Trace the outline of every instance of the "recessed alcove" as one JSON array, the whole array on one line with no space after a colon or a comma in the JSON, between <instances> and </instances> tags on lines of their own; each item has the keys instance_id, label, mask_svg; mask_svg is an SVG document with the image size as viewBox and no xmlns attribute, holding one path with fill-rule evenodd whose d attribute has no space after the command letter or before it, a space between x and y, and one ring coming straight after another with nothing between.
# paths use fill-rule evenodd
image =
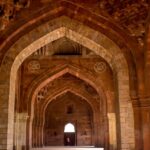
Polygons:
<instances>
[{"instance_id":1,"label":"recessed alcove","mask_svg":"<svg viewBox=\"0 0 150 150\"><path fill-rule=\"evenodd\" d=\"M61 95L57 98L51 102L49 104L46 109L45 114L45 126L44 135L45 146L90 146L92 145L93 133L94 130L93 125L93 113L92 109L88 103L80 97L70 92L66 92L65 94ZM69 103L76 108L79 108L75 112L70 114L66 114L66 109L68 106L66 105ZM53 132L57 132L57 135L54 135ZM83 135L83 131L87 133Z\"/></svg>"}]
</instances>

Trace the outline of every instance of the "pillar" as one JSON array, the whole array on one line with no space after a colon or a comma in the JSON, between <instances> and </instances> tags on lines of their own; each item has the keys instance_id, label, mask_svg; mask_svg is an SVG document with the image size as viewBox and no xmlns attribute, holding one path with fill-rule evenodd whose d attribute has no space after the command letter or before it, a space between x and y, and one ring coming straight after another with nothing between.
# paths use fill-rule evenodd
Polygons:
<instances>
[{"instance_id":1,"label":"pillar","mask_svg":"<svg viewBox=\"0 0 150 150\"><path fill-rule=\"evenodd\" d=\"M108 120L109 124L109 150L116 150L117 148L117 143L116 128L116 117L115 113L108 113L108 118L109 122Z\"/></svg>"},{"instance_id":2,"label":"pillar","mask_svg":"<svg viewBox=\"0 0 150 150\"><path fill-rule=\"evenodd\" d=\"M28 116L27 113L18 113L16 114L15 123L15 130L14 135L15 133L14 139L15 137L15 144L14 142L15 146L15 149L18 150L22 150L26 149L26 130L27 120Z\"/></svg>"}]
</instances>

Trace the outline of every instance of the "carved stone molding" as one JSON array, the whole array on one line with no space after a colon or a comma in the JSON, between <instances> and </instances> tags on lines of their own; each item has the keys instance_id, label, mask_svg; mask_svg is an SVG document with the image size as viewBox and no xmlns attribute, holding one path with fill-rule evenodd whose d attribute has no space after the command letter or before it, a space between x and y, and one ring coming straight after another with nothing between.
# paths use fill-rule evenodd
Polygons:
<instances>
[{"instance_id":1,"label":"carved stone molding","mask_svg":"<svg viewBox=\"0 0 150 150\"><path fill-rule=\"evenodd\" d=\"M101 62L97 62L94 66L94 68L95 72L100 73L102 73L106 71L107 67L106 63L102 61Z\"/></svg>"},{"instance_id":2,"label":"carved stone molding","mask_svg":"<svg viewBox=\"0 0 150 150\"><path fill-rule=\"evenodd\" d=\"M134 107L150 107L150 98L144 98L146 99L136 100L132 100L132 103Z\"/></svg>"},{"instance_id":3,"label":"carved stone molding","mask_svg":"<svg viewBox=\"0 0 150 150\"><path fill-rule=\"evenodd\" d=\"M40 65L39 61L35 60L33 60L29 62L28 65L28 72L33 73L37 73L40 69Z\"/></svg>"}]
</instances>

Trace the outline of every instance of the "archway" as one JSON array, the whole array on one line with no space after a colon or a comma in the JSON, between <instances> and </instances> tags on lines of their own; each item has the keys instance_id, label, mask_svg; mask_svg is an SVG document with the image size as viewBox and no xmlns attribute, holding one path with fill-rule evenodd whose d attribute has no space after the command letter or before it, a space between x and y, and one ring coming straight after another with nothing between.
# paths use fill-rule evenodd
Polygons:
<instances>
[{"instance_id":1,"label":"archway","mask_svg":"<svg viewBox=\"0 0 150 150\"><path fill-rule=\"evenodd\" d=\"M41 126L40 124L41 127L43 123L42 122L44 121L41 121L40 118L43 118L43 114L45 114L45 110L49 104L53 99L55 99L65 93L69 92L73 93L73 94L83 98L92 108L92 109L94 112L94 118L95 133L97 133L97 135L95 135L95 139L97 139L93 141L93 145L104 145L102 142L104 138L109 133L103 132L105 127L106 128L107 128L107 124L106 123L103 127L99 125L98 125L98 121L100 117L101 118L105 116L105 118L101 119L106 121L104 122L108 122L106 120L107 111L106 113L106 104L104 104L101 106L99 106L99 101L98 99L94 99L84 88L83 85L76 85L76 83L72 84L65 82L62 84L58 84L60 85L56 88L52 87L54 88L53 91L48 91L50 92L45 98L45 100L43 100L40 102L38 102L38 105L36 104L37 105L35 110L34 111L34 115L32 114L33 117L36 116L40 117L35 119L38 123L40 121L41 123L40 122ZM34 131L33 129L32 133L33 132L34 141L36 142L35 147L40 145L36 141L36 137L40 138L40 142L42 137L38 137ZM39 131L41 131L44 129L40 128ZM51 82L48 84L54 84L55 86L55 83L51 83ZM100 109L103 113L100 113L99 110ZM77 74L80 76L81 74L82 73ZM35 100L35 97L31 99ZM102 132L104 133L102 137ZM100 135L100 130L101 132L101 136ZM101 139L101 140L98 138L101 137ZM43 91L42 88L41 91ZM79 80L78 77L77 79ZM81 81L84 83L82 80ZM82 86L83 88L81 88ZM45 120L44 118L43 120ZM97 124L98 126L97 128ZM30 128L32 128L31 126ZM99 137L97 137L98 135ZM98 96L99 98L99 95ZM105 100L104 101L105 103ZM42 136L42 133L41 134Z\"/></svg>"},{"instance_id":2,"label":"archway","mask_svg":"<svg viewBox=\"0 0 150 150\"><path fill-rule=\"evenodd\" d=\"M95 135L94 130L94 124L95 126L94 117L95 115L91 107L87 102L87 101L80 97L69 91L63 94L62 92L60 96L59 96L51 101L48 105L45 112L44 134L44 139L46 146L64 146L62 145L69 146L89 146L94 145L95 140L94 139ZM64 128L70 121L72 125L69 124L69 126L73 127L73 131L64 131ZM70 106L72 109L71 113L70 111Z\"/></svg>"},{"instance_id":3,"label":"archway","mask_svg":"<svg viewBox=\"0 0 150 150\"><path fill-rule=\"evenodd\" d=\"M122 113L125 115L124 116L120 118L121 125L121 142L122 150L124 146L123 143L125 143L129 145L129 147L133 148L134 146L134 130L132 106L130 101L127 101L130 99L129 94L129 81L128 68L125 60L123 55L120 52L120 51L116 45L111 41L102 35L103 34L97 33L103 36L105 40L112 44L112 48L115 52L113 56L112 55L110 51L109 52L101 47L100 45L103 45L103 43L97 43L84 36L84 34L71 31L72 30L66 28L66 24L65 27L61 28L58 29L45 36L33 43L28 47L23 50L22 51L22 47L19 48L21 48L21 52L20 53L18 48L17 50L12 47L8 53L6 58L12 57L13 56L12 60L6 64L8 65L7 76L1 79L6 81L7 82L3 85L6 85L7 92L9 86L10 89L9 96L9 106L8 135L12 139L13 131L12 129L13 125L13 118L14 113L12 113L14 109L14 97L15 90L14 86L15 86L16 73L20 65L23 61L25 59L32 53L42 46L49 42L50 42L63 36L65 36L87 47L105 59L109 64L115 68L114 70L117 72L118 88L119 92L118 94L120 113ZM126 140L128 136L129 135L123 134L127 132L130 131L130 136L132 140L128 141L126 141ZM128 112L128 114L124 114L124 109L123 109L121 105L124 105L124 108L126 108ZM3 64L1 70L5 69L6 66L3 62ZM12 148L12 140L8 144L8 148L10 143ZM128 121L124 123L121 120L125 120L124 119ZM9 75L10 77L10 88L9 85ZM93 29L91 32L89 28L89 33L90 31L93 35ZM17 43L20 45L21 40ZM10 53L14 53L15 51L15 56ZM124 95L121 94L121 92L124 92ZM125 126L129 128L125 128L124 129L124 125ZM120 59L122 59L121 63L120 64ZM125 81L126 85L123 84ZM129 125L130 123L130 129ZM52 38L47 38L50 37ZM7 96L6 99L8 98Z\"/></svg>"},{"instance_id":4,"label":"archway","mask_svg":"<svg viewBox=\"0 0 150 150\"><path fill-rule=\"evenodd\" d=\"M64 128L64 145L67 146L75 146L76 144L75 138L76 138L75 126L71 123L67 123Z\"/></svg>"}]
</instances>

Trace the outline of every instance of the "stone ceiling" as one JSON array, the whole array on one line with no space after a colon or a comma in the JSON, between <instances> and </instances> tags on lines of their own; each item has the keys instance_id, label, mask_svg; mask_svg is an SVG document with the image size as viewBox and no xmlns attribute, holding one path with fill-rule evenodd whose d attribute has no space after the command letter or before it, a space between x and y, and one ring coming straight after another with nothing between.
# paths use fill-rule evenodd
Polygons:
<instances>
[{"instance_id":1,"label":"stone ceiling","mask_svg":"<svg viewBox=\"0 0 150 150\"><path fill-rule=\"evenodd\" d=\"M127 31L128 35L135 37L138 41L141 46L143 46L144 42L143 41L145 36L147 20L148 16L149 8L149 0L59 0L62 1L66 1L72 3L74 3L79 6L89 10L97 15L102 14L109 19L113 20L118 26ZM24 11L26 9L32 9L32 13L43 6L43 7L48 3L52 3L51 0L1 0L0 3L0 30L5 30L10 23L10 22L15 20L17 15L19 15L20 11Z\"/></svg>"}]
</instances>

